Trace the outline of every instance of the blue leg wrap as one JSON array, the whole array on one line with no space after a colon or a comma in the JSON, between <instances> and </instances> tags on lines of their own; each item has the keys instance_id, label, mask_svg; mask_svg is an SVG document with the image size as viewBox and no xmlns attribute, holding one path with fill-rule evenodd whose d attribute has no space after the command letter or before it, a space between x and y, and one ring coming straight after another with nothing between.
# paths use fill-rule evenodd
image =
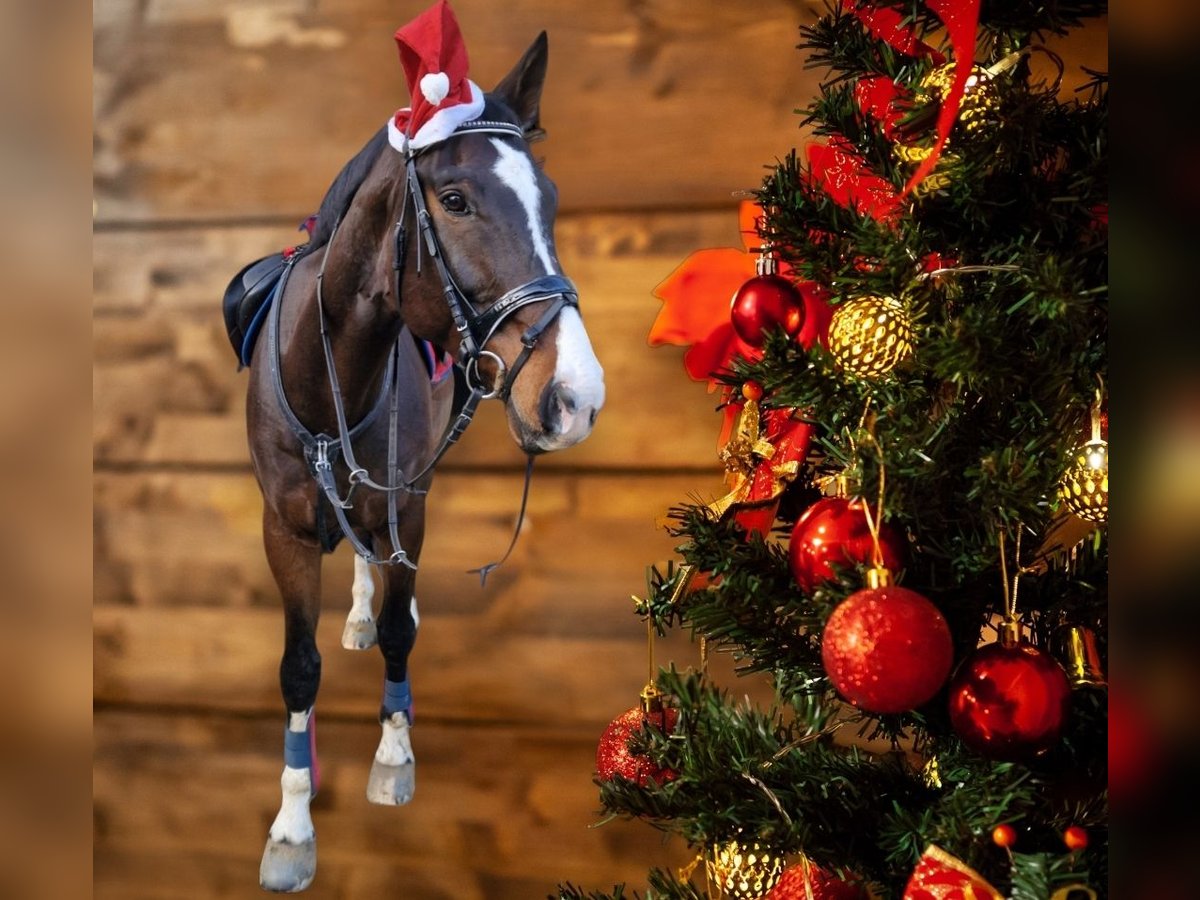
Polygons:
<instances>
[{"instance_id":1,"label":"blue leg wrap","mask_svg":"<svg viewBox=\"0 0 1200 900\"><path fill-rule=\"evenodd\" d=\"M284 745L284 760L287 767L295 769L309 769L311 796L315 798L319 788L320 779L315 750L315 709L309 712L306 730L302 732L294 732L285 724Z\"/></svg>"},{"instance_id":2,"label":"blue leg wrap","mask_svg":"<svg viewBox=\"0 0 1200 900\"><path fill-rule=\"evenodd\" d=\"M398 712L404 712L411 724L413 718L412 713L412 699L410 686L407 679L400 682L395 682L385 679L382 709L382 717L386 719Z\"/></svg>"}]
</instances>

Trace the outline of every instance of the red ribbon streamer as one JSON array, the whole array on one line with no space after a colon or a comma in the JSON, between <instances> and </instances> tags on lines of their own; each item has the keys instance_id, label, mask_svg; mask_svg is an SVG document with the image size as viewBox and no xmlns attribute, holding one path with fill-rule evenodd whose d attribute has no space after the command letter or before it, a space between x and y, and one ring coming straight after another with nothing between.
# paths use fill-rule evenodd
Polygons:
<instances>
[{"instance_id":1,"label":"red ribbon streamer","mask_svg":"<svg viewBox=\"0 0 1200 900\"><path fill-rule=\"evenodd\" d=\"M974 65L975 41L978 24L980 0L926 0L926 6L939 17L945 26L955 61L955 69L950 87L942 98L937 122L935 143L909 179L897 199L902 199L924 180L936 165L958 114L966 84ZM869 33L905 55L927 57L936 65L945 64L945 55L918 39L914 29L904 23L904 18L898 10L888 6L876 7L857 0L843 0L843 6L865 26ZM863 109L880 120L885 134L894 126L887 90L873 83L875 76L856 94Z\"/></svg>"},{"instance_id":2,"label":"red ribbon streamer","mask_svg":"<svg viewBox=\"0 0 1200 900\"><path fill-rule=\"evenodd\" d=\"M902 190L901 196L905 196L919 184L933 169L939 158L950 131L957 117L966 83L974 65L975 40L978 23L980 0L927 0L928 7L941 18L945 26L955 58L954 76L950 87L942 99L937 123L936 140L930 153L919 165Z\"/></svg>"}]
</instances>

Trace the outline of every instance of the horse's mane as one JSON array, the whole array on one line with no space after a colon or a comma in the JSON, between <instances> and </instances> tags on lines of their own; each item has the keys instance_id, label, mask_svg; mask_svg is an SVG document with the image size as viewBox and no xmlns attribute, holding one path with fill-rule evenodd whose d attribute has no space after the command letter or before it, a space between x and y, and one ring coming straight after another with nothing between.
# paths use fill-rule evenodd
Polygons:
<instances>
[{"instance_id":1,"label":"horse's mane","mask_svg":"<svg viewBox=\"0 0 1200 900\"><path fill-rule=\"evenodd\" d=\"M336 177L327 191L321 203L310 239L298 255L303 257L328 243L336 223L349 207L356 193L385 147L389 146L386 125L377 131L360 151L347 163Z\"/></svg>"}]
</instances>

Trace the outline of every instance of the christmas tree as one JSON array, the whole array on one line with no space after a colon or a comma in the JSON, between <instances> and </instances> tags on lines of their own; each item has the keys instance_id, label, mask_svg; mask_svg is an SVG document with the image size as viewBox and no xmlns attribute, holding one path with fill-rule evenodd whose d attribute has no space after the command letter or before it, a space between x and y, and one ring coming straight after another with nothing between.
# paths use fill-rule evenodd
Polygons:
<instances>
[{"instance_id":1,"label":"christmas tree","mask_svg":"<svg viewBox=\"0 0 1200 900\"><path fill-rule=\"evenodd\" d=\"M1063 90L1064 61L1045 43L1107 13L1105 2L846 1L801 31L800 51L830 74L803 113L815 140L773 165L741 215L747 250L703 250L694 254L655 291L664 302L651 342L687 345L687 372L719 390L726 419L721 442L729 494L681 503L668 514L680 560L653 568L637 613L655 630L688 629L706 653L729 652L743 672L769 675L776 701L764 708L732 701L698 666L664 668L600 741L596 779L603 811L685 839L697 862L687 871L650 870L643 896L659 898L999 897L1036 898L1107 897L1107 398L1107 76L1083 72L1080 90ZM623 898L627 888L594 891L566 884L559 898Z\"/></svg>"}]
</instances>

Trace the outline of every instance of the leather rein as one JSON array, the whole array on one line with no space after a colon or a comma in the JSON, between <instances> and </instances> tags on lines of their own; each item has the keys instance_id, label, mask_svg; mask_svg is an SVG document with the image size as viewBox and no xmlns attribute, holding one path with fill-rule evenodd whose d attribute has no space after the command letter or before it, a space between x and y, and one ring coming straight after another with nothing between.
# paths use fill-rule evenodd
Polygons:
<instances>
[{"instance_id":1,"label":"leather rein","mask_svg":"<svg viewBox=\"0 0 1200 900\"><path fill-rule=\"evenodd\" d=\"M397 493L426 494L428 489L418 486L469 426L481 401L495 397L507 402L516 378L543 335L565 307L578 307L578 292L572 281L562 275L543 275L509 291L484 308L477 307L458 286L451 273L426 204L415 162L426 148L405 153L405 182L399 217L393 229L395 293L399 303L409 238L404 224L411 203L425 254L432 260L443 286L443 295L460 339L457 364L464 370L469 393L459 413L447 427L433 456L416 475L409 477L402 470L398 459L401 331L390 353L380 396L370 411L352 428L348 426L323 300L323 279L331 248L341 223L339 218L330 234L316 278L316 290L321 339L337 424L337 437L311 433L297 418L286 398L281 375L279 336L279 308L294 258L290 258L275 296L268 331L268 354L276 394L287 422L302 444L311 471L332 507L341 531L360 557L372 565L403 565L415 571L417 566L399 543ZM356 536L345 512L353 508L352 497L358 486L388 494L388 524L393 553L379 558ZM379 416L386 402L389 413L387 479L378 483L354 457L352 440ZM486 346L510 316L527 305L548 301L545 312L521 334L522 349L510 367ZM503 121L474 120L461 124L446 140L465 133L492 133L527 138L521 126ZM340 495L332 468L340 452L350 472L345 496ZM491 384L485 384L478 365L484 357L492 358L498 368ZM529 456L517 533L526 508L533 458ZM511 553L517 536L516 532L503 559L475 570L482 580ZM420 274L422 252L417 250L417 270Z\"/></svg>"}]
</instances>

